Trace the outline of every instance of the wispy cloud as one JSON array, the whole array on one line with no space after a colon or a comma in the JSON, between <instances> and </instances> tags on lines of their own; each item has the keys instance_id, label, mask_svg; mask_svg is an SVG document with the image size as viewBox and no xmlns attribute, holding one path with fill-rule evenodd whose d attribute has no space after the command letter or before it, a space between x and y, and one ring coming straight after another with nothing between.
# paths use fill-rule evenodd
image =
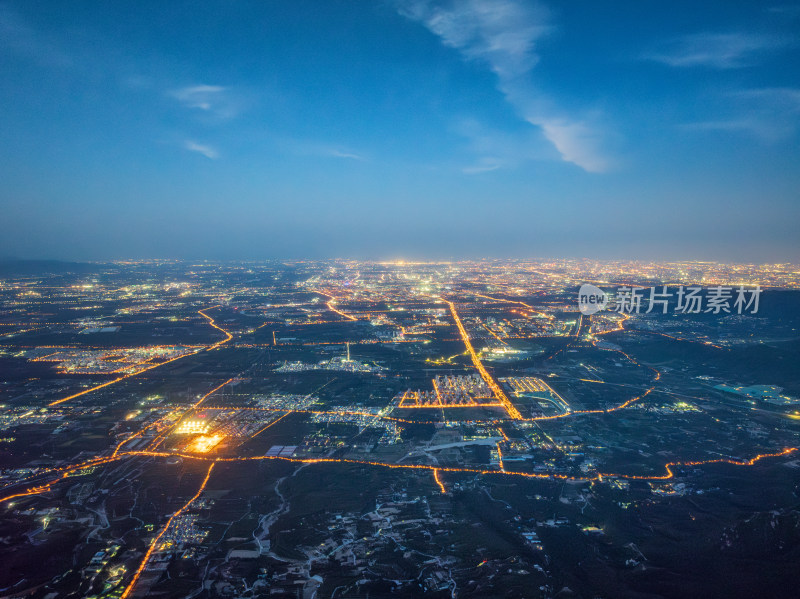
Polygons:
<instances>
[{"instance_id":1,"label":"wispy cloud","mask_svg":"<svg viewBox=\"0 0 800 599\"><path fill-rule=\"evenodd\" d=\"M175 99L187 108L201 111L222 119L229 119L238 115L241 109L241 102L229 87L215 85L199 84L171 90L168 95Z\"/></svg>"},{"instance_id":2,"label":"wispy cloud","mask_svg":"<svg viewBox=\"0 0 800 599\"><path fill-rule=\"evenodd\" d=\"M800 88L762 88L739 90L727 93L724 97L731 106L731 116L717 120L696 122L683 125L683 129L705 131L724 131L745 133L762 141L772 143L783 140L795 134L800 126Z\"/></svg>"},{"instance_id":3,"label":"wispy cloud","mask_svg":"<svg viewBox=\"0 0 800 599\"><path fill-rule=\"evenodd\" d=\"M479 157L476 161L461 169L466 174L479 174L505 168L515 167L529 160L543 160L557 158L557 153L549 143L543 139L541 135L533 129L513 132L503 131L488 127L474 119L469 118L458 121L454 128L454 132L468 140L468 150Z\"/></svg>"},{"instance_id":4,"label":"wispy cloud","mask_svg":"<svg viewBox=\"0 0 800 599\"><path fill-rule=\"evenodd\" d=\"M542 128L546 138L550 140L566 161L572 162L582 167L589 172L603 172L612 168L613 162L602 150L605 138L600 127L587 121L573 121L557 118L541 118L538 123Z\"/></svg>"},{"instance_id":5,"label":"wispy cloud","mask_svg":"<svg viewBox=\"0 0 800 599\"><path fill-rule=\"evenodd\" d=\"M194 108L209 111L215 106L226 89L225 87L212 85L196 85L173 90L171 95L189 108Z\"/></svg>"},{"instance_id":6,"label":"wispy cloud","mask_svg":"<svg viewBox=\"0 0 800 599\"><path fill-rule=\"evenodd\" d=\"M704 121L682 124L679 128L689 131L696 131L703 132L714 131L746 134L765 142L773 142L786 136L784 127L779 127L774 123L755 117L737 117L726 120L718 120Z\"/></svg>"},{"instance_id":7,"label":"wispy cloud","mask_svg":"<svg viewBox=\"0 0 800 599\"><path fill-rule=\"evenodd\" d=\"M407 17L423 23L429 30L439 36L444 44L462 51L467 57L485 62L500 78L515 77L528 72L538 61L534 46L537 40L551 31L548 12L539 5L523 4L514 0L458 0L440 5L424 0L412 0L400 3L400 12Z\"/></svg>"},{"instance_id":8,"label":"wispy cloud","mask_svg":"<svg viewBox=\"0 0 800 599\"><path fill-rule=\"evenodd\" d=\"M363 153L343 145L321 142L304 140L288 139L279 140L279 144L283 146L292 153L303 156L313 156L351 160L360 161L367 161L368 157Z\"/></svg>"},{"instance_id":9,"label":"wispy cloud","mask_svg":"<svg viewBox=\"0 0 800 599\"><path fill-rule=\"evenodd\" d=\"M336 148L330 148L320 152L323 154L331 157L349 159L361 161L365 161L367 159L365 157L359 154L347 150L343 150Z\"/></svg>"},{"instance_id":10,"label":"wispy cloud","mask_svg":"<svg viewBox=\"0 0 800 599\"><path fill-rule=\"evenodd\" d=\"M536 49L537 42L553 30L548 11L540 5L513 0L455 0L439 3L428 0L405 0L398 3L401 14L422 24L441 39L444 45L459 50L464 57L487 65L498 76L498 87L508 101L527 122L541 129L542 134L557 150L564 161L571 162L590 172L601 172L607 170L612 162L601 148L601 130L592 119L574 117L555 107L554 102L529 82L529 76L539 59Z\"/></svg>"},{"instance_id":11,"label":"wispy cloud","mask_svg":"<svg viewBox=\"0 0 800 599\"><path fill-rule=\"evenodd\" d=\"M205 144L198 143L192 140L185 140L183 143L183 148L189 151L198 153L210 159L215 159L219 158L219 152L212 146Z\"/></svg>"},{"instance_id":12,"label":"wispy cloud","mask_svg":"<svg viewBox=\"0 0 800 599\"><path fill-rule=\"evenodd\" d=\"M479 174L494 171L502 168L506 165L490 157L482 157L477 163L462 168L462 172L466 174Z\"/></svg>"},{"instance_id":13,"label":"wispy cloud","mask_svg":"<svg viewBox=\"0 0 800 599\"><path fill-rule=\"evenodd\" d=\"M747 102L752 102L774 113L795 114L800 113L800 89L796 88L776 87L764 88L742 90L732 93L733 96Z\"/></svg>"},{"instance_id":14,"label":"wispy cloud","mask_svg":"<svg viewBox=\"0 0 800 599\"><path fill-rule=\"evenodd\" d=\"M754 65L767 53L786 45L786 41L774 36L744 33L698 33L673 38L662 44L660 48L646 54L644 58L675 67L703 67L717 69L735 69Z\"/></svg>"},{"instance_id":15,"label":"wispy cloud","mask_svg":"<svg viewBox=\"0 0 800 599\"><path fill-rule=\"evenodd\" d=\"M780 6L775 6L766 8L767 12L780 15L785 16L793 17L800 16L800 6L794 5L784 5Z\"/></svg>"}]
</instances>

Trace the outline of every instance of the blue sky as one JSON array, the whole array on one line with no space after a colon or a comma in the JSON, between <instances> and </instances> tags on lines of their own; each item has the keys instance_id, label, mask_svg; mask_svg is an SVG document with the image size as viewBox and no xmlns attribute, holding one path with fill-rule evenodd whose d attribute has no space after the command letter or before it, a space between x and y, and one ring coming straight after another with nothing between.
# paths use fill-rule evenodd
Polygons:
<instances>
[{"instance_id":1,"label":"blue sky","mask_svg":"<svg viewBox=\"0 0 800 599\"><path fill-rule=\"evenodd\" d=\"M249 259L312 257L401 258L576 257L800 262L800 2L532 2L520 0L388 0L141 2L0 1L0 204L4 218L0 256L89 260L142 257Z\"/></svg>"}]
</instances>

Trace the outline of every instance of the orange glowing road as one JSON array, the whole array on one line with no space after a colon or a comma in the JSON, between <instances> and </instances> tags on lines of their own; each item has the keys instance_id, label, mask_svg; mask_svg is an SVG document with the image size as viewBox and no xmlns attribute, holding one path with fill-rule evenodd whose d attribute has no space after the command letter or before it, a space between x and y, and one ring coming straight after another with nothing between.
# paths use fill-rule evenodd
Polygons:
<instances>
[{"instance_id":1,"label":"orange glowing road","mask_svg":"<svg viewBox=\"0 0 800 599\"><path fill-rule=\"evenodd\" d=\"M552 420L566 418L572 416L590 414L600 414L614 412L626 408L642 399L651 393L656 388L652 385L643 393L630 399L619 405L606 409L584 410L573 411L550 416L539 416L534 418L526 419L524 421L531 421Z\"/></svg>"},{"instance_id":2,"label":"orange glowing road","mask_svg":"<svg viewBox=\"0 0 800 599\"><path fill-rule=\"evenodd\" d=\"M439 476L439 471L436 467L435 469L434 467L433 472L434 479L440 490L441 494L446 494L446 489L443 484Z\"/></svg>"},{"instance_id":3,"label":"orange glowing road","mask_svg":"<svg viewBox=\"0 0 800 599\"><path fill-rule=\"evenodd\" d=\"M528 420L549 420L556 419L583 414L597 414L613 412L624 409L646 397L655 389L655 386L651 386L641 394L630 399L617 406L608 409L586 410L574 411L551 416L543 416L534 418ZM661 372L655 368L643 365L624 351L617 349L600 348L606 351L614 351L621 354L634 365L651 370L654 374L652 382L656 382L660 380L661 376ZM619 328L601 333L595 333L594 336L611 332L615 332L623 329L623 325L627 317L620 322ZM588 381L592 382L604 383L604 381ZM593 346L596 340L592 340Z\"/></svg>"},{"instance_id":4,"label":"orange glowing road","mask_svg":"<svg viewBox=\"0 0 800 599\"><path fill-rule=\"evenodd\" d=\"M511 419L522 419L522 415L512 403L483 365L473 347L467 332L464 327L456 310L454 303L443 299L443 300L449 307L452 316L456 324L464 344L471 358L473 364L489 387L491 388L496 398L503 406Z\"/></svg>"},{"instance_id":5,"label":"orange glowing road","mask_svg":"<svg viewBox=\"0 0 800 599\"><path fill-rule=\"evenodd\" d=\"M235 379L231 378L222 383L205 394L194 403L187 411L198 408L206 399L215 393L220 389L229 384Z\"/></svg>"},{"instance_id":6,"label":"orange glowing road","mask_svg":"<svg viewBox=\"0 0 800 599\"><path fill-rule=\"evenodd\" d=\"M481 322L481 326L488 332L498 341L502 343L504 345L508 346L508 343L503 339L496 333L485 324Z\"/></svg>"},{"instance_id":7,"label":"orange glowing road","mask_svg":"<svg viewBox=\"0 0 800 599\"><path fill-rule=\"evenodd\" d=\"M675 477L672 468L679 465L694 466L723 463L739 466L751 466L766 458L785 456L798 450L796 447L790 447L774 453L760 454L752 458L740 461L724 458L700 461L680 462L670 462L665 465L667 475L633 475L618 473L598 473L593 476L579 477L554 473L537 473L503 470L490 470L478 468L436 466L427 464L398 464L343 458L299 458L275 456L225 457L212 458L194 454L166 452L132 451L125 455L153 457L168 457L175 456L188 459L209 460L216 462L232 462L274 460L308 464L330 464L334 463L362 465L403 470L423 470L445 472L490 475L516 476L525 478L549 480L597 481L605 477L613 477L640 480L667 480Z\"/></svg>"},{"instance_id":8,"label":"orange glowing road","mask_svg":"<svg viewBox=\"0 0 800 599\"><path fill-rule=\"evenodd\" d=\"M84 462L71 466L59 468L55 468L48 471L44 471L36 474L33 478L37 478L46 474L55 473L60 473L58 477L48 483L29 488L25 491L7 496L0 499L1 503L17 498L41 494L50 490L53 485L69 476L73 472L79 470L116 461L122 456L110 456L112 457L93 458ZM33 477L27 477L28 480Z\"/></svg>"},{"instance_id":9,"label":"orange glowing road","mask_svg":"<svg viewBox=\"0 0 800 599\"><path fill-rule=\"evenodd\" d=\"M590 334L593 336L598 336L605 335L611 333L624 331L624 323L630 318L631 318L629 314L620 313L621 319L617 323L617 327L612 329L607 330L593 333Z\"/></svg>"},{"instance_id":10,"label":"orange glowing road","mask_svg":"<svg viewBox=\"0 0 800 599\"><path fill-rule=\"evenodd\" d=\"M538 310L526 303L521 301L506 299L495 298L490 296L474 293L474 296L500 303L508 303L517 304L525 307L531 311L549 320L554 320L554 316Z\"/></svg>"},{"instance_id":11,"label":"orange glowing road","mask_svg":"<svg viewBox=\"0 0 800 599\"><path fill-rule=\"evenodd\" d=\"M151 556L158 544L160 540L167 531L176 517L186 510L202 493L207 484L215 464L216 463L212 462L200 487L195 495L182 507L172 515L156 537L151 543L141 563L127 587L120 597L120 599L125 599L132 591L145 568Z\"/></svg>"},{"instance_id":12,"label":"orange glowing road","mask_svg":"<svg viewBox=\"0 0 800 599\"><path fill-rule=\"evenodd\" d=\"M503 456L501 446L499 442L496 444L498 455L498 463L500 470L500 471L505 472L505 470L503 460Z\"/></svg>"},{"instance_id":13,"label":"orange glowing road","mask_svg":"<svg viewBox=\"0 0 800 599\"><path fill-rule=\"evenodd\" d=\"M114 384L141 374L191 355L194 355L199 352L190 352L147 367L133 373L122 376L61 399L49 403L47 407L52 407ZM225 334L225 338L218 342L199 351L207 351L215 349L226 343L232 339L232 335L217 325L212 317L208 316L202 309L197 312L208 320L210 325ZM213 308L207 308L204 310L209 310Z\"/></svg>"},{"instance_id":14,"label":"orange glowing road","mask_svg":"<svg viewBox=\"0 0 800 599\"><path fill-rule=\"evenodd\" d=\"M721 463L739 466L751 466L763 459L788 455L798 450L796 447L788 447L779 452L757 455L752 458L745 460L738 460L723 458L700 461L678 462L670 462L664 465L668 474L660 476L640 476L598 473L598 477L606 476L639 480L668 480L674 477L673 467L680 466L701 466L711 464Z\"/></svg>"},{"instance_id":15,"label":"orange glowing road","mask_svg":"<svg viewBox=\"0 0 800 599\"><path fill-rule=\"evenodd\" d=\"M349 320L354 321L358 319L354 317L337 309L332 305L336 303L337 299L336 297L327 293L319 291L314 292L328 297L331 299L325 305L333 312Z\"/></svg>"},{"instance_id":16,"label":"orange glowing road","mask_svg":"<svg viewBox=\"0 0 800 599\"><path fill-rule=\"evenodd\" d=\"M675 477L673 469L677 466L700 466L714 464L728 464L736 466L752 466L764 459L785 456L797 451L798 447L789 447L777 452L760 454L752 458L739 460L724 458L697 461L669 462L664 466L666 475L636 475L620 473L598 473L593 476L579 477L554 473L535 473L515 471L460 467L446 467L423 464L391 464L383 462L342 458L299 458L275 456L225 457L212 458L199 454L157 451L130 451L108 458L97 458L66 468L54 469L62 475L47 484L29 488L24 492L14 494L0 499L0 503L16 498L35 495L48 490L56 483L62 480L71 472L89 467L117 461L125 456L163 458L173 457L212 462L201 489L180 511L175 513L157 538L162 536L172 519L186 509L201 493L215 464L221 462L242 462L268 460L278 460L287 462L307 464L351 464L403 470L432 471L440 486L439 472L445 472L490 475L513 476L531 479L548 480L567 480L587 482L600 481L605 477L639 480L669 480ZM140 568L144 567L148 555Z\"/></svg>"},{"instance_id":17,"label":"orange glowing road","mask_svg":"<svg viewBox=\"0 0 800 599\"><path fill-rule=\"evenodd\" d=\"M292 413L292 411L287 411L286 413L269 423L265 426L256 432L252 434L248 439L251 440L260 434L260 433L274 425L278 422Z\"/></svg>"},{"instance_id":18,"label":"orange glowing road","mask_svg":"<svg viewBox=\"0 0 800 599\"><path fill-rule=\"evenodd\" d=\"M206 350L213 350L230 341L233 337L230 333L217 325L214 319L206 314L204 310L210 310L220 306L212 306L214 307L198 310L198 313L207 319L209 325L223 333L226 337L224 339L206 348Z\"/></svg>"},{"instance_id":19,"label":"orange glowing road","mask_svg":"<svg viewBox=\"0 0 800 599\"><path fill-rule=\"evenodd\" d=\"M531 418L518 418L523 422L532 422L565 418L578 415L611 413L626 408L646 397L656 389L652 385L642 393L614 407L603 409L570 411L565 413L549 416L539 416ZM315 415L364 416L389 421L411 424L434 424L441 421L433 420L413 420L355 410L339 410L333 411L301 409L291 410L291 412ZM491 408L506 407L501 403L481 403L442 405L437 403L427 404L406 404L405 401L414 401L404 395L397 407L404 410L417 409L464 408ZM214 406L205 408L207 410L226 410L231 409L253 411L285 411L280 408L262 408L230 406ZM497 422L497 419L485 420L477 419L473 422ZM660 380L660 372L652 368L656 374L654 381ZM587 379L579 379L589 382L608 384L603 381L595 381ZM558 395L548 384L547 386L554 395ZM500 430L501 434L508 440L504 432Z\"/></svg>"},{"instance_id":20,"label":"orange glowing road","mask_svg":"<svg viewBox=\"0 0 800 599\"><path fill-rule=\"evenodd\" d=\"M158 425L162 423L171 416L171 413L168 413L157 420L143 427L136 432L132 434L118 443L112 455L112 456L116 456L124 445L136 438L140 437L145 431Z\"/></svg>"},{"instance_id":21,"label":"orange glowing road","mask_svg":"<svg viewBox=\"0 0 800 599\"><path fill-rule=\"evenodd\" d=\"M251 461L274 460L308 464L349 464L379 467L391 469L439 471L444 472L496 475L510 475L528 478L591 481L597 477L573 477L566 475L551 473L532 473L511 471L489 470L477 468L455 467L445 467L426 464L393 464L382 462L344 458L298 458L275 456L223 457L211 458L200 455L175 452L153 451L131 451L124 455L150 457L177 457L200 460L212 460L216 462L242 462Z\"/></svg>"}]
</instances>

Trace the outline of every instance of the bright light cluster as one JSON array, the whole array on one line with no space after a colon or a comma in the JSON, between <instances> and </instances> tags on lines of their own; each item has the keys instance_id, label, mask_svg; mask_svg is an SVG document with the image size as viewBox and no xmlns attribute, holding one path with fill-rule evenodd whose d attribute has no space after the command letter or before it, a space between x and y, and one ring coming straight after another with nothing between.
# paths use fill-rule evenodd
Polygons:
<instances>
[{"instance_id":1,"label":"bright light cluster","mask_svg":"<svg viewBox=\"0 0 800 599\"><path fill-rule=\"evenodd\" d=\"M212 435L204 435L197 438L188 446L187 451L194 453L208 453L221 442L224 436L219 434Z\"/></svg>"},{"instance_id":2,"label":"bright light cluster","mask_svg":"<svg viewBox=\"0 0 800 599\"><path fill-rule=\"evenodd\" d=\"M185 420L176 428L175 433L180 434L202 434L208 432L208 425L205 421L199 420Z\"/></svg>"}]
</instances>

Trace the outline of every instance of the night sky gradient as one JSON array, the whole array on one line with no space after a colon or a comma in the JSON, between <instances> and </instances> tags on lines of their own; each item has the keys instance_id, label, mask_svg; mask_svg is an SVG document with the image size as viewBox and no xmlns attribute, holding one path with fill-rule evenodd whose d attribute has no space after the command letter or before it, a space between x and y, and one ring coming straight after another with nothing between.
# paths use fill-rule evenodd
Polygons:
<instances>
[{"instance_id":1,"label":"night sky gradient","mask_svg":"<svg viewBox=\"0 0 800 599\"><path fill-rule=\"evenodd\" d=\"M0 206L3 222L0 256L94 260L130 258L241 259L345 257L370 258L586 257L632 259L800 262L800 2L531 2L522 0L396 1L385 0L138 2L20 0L0 2Z\"/></svg>"}]
</instances>

